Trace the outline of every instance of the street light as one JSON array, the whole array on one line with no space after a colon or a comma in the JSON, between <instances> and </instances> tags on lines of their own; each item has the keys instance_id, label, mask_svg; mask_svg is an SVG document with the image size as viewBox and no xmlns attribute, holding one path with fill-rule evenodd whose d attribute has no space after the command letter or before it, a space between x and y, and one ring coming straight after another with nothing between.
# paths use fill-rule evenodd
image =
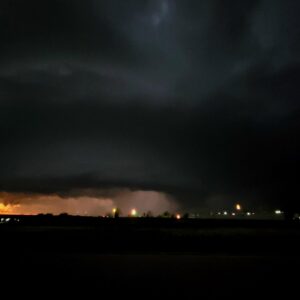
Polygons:
<instances>
[{"instance_id":1,"label":"street light","mask_svg":"<svg viewBox=\"0 0 300 300\"><path fill-rule=\"evenodd\" d=\"M131 212L131 216L133 217L137 216L137 212L136 209L132 209Z\"/></svg>"},{"instance_id":2,"label":"street light","mask_svg":"<svg viewBox=\"0 0 300 300\"><path fill-rule=\"evenodd\" d=\"M236 207L235 207L237 211L240 211L242 209L240 204L236 204Z\"/></svg>"}]
</instances>

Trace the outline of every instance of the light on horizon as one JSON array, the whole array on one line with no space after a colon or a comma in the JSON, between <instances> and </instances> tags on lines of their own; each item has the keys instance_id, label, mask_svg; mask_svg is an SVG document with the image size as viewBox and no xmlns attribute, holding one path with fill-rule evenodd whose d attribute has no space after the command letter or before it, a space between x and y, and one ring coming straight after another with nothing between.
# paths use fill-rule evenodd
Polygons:
<instances>
[{"instance_id":1,"label":"light on horizon","mask_svg":"<svg viewBox=\"0 0 300 300\"><path fill-rule=\"evenodd\" d=\"M131 215L132 217L136 217L137 216L137 212L136 209L132 209L131 211Z\"/></svg>"},{"instance_id":2,"label":"light on horizon","mask_svg":"<svg viewBox=\"0 0 300 300\"><path fill-rule=\"evenodd\" d=\"M240 211L242 209L240 204L236 204L236 210Z\"/></svg>"}]
</instances>

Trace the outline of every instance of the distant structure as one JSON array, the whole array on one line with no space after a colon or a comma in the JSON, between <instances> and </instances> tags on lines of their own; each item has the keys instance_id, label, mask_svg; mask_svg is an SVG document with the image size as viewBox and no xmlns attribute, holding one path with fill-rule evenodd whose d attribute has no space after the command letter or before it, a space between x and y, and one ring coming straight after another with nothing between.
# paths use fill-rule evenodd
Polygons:
<instances>
[{"instance_id":1,"label":"distant structure","mask_svg":"<svg viewBox=\"0 0 300 300\"><path fill-rule=\"evenodd\" d=\"M120 209L116 208L114 208L113 207L112 212L114 218L119 218L120 216Z\"/></svg>"}]
</instances>

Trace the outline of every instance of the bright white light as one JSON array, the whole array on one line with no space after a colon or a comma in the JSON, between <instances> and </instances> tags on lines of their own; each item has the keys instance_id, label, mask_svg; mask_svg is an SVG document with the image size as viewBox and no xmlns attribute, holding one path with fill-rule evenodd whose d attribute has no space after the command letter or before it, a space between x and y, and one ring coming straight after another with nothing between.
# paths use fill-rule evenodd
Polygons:
<instances>
[{"instance_id":1,"label":"bright white light","mask_svg":"<svg viewBox=\"0 0 300 300\"><path fill-rule=\"evenodd\" d=\"M225 212L222 214L227 215L228 214L227 211L223 211Z\"/></svg>"},{"instance_id":2,"label":"bright white light","mask_svg":"<svg viewBox=\"0 0 300 300\"><path fill-rule=\"evenodd\" d=\"M233 213L232 212L232 216L235 216L237 214Z\"/></svg>"},{"instance_id":3,"label":"bright white light","mask_svg":"<svg viewBox=\"0 0 300 300\"><path fill-rule=\"evenodd\" d=\"M135 217L136 215L137 217L137 213L136 209L132 209L131 212L131 216Z\"/></svg>"},{"instance_id":4,"label":"bright white light","mask_svg":"<svg viewBox=\"0 0 300 300\"><path fill-rule=\"evenodd\" d=\"M275 210L275 214L279 215L283 213L282 212L281 210Z\"/></svg>"},{"instance_id":5,"label":"bright white light","mask_svg":"<svg viewBox=\"0 0 300 300\"><path fill-rule=\"evenodd\" d=\"M249 212L247 212L247 216L250 216L252 214Z\"/></svg>"}]
</instances>

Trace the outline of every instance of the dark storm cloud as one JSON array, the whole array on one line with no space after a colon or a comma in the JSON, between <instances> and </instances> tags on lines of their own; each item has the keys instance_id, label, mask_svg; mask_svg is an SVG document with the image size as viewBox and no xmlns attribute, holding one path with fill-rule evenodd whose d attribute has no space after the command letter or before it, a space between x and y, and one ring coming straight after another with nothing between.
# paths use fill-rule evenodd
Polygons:
<instances>
[{"instance_id":1,"label":"dark storm cloud","mask_svg":"<svg viewBox=\"0 0 300 300\"><path fill-rule=\"evenodd\" d=\"M0 8L0 119L1 157L0 182L2 190L11 191L49 193L66 193L75 189L124 187L165 191L176 196L188 207L199 206L213 198L224 199L247 199L248 203L297 204L296 171L299 167L299 116L300 42L299 3L295 1L266 0L258 1L179 1L164 0L142 1L53 1L1 1Z\"/></svg>"}]
</instances>

